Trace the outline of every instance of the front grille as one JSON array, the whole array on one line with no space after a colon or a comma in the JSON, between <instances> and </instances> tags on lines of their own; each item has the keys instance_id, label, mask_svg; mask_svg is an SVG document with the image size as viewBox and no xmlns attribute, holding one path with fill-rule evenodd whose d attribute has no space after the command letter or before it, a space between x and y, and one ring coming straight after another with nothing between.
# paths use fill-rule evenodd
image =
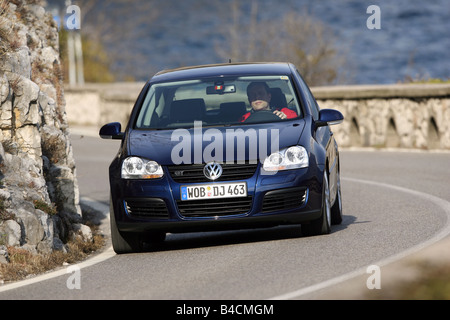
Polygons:
<instances>
[{"instance_id":1,"label":"front grille","mask_svg":"<svg viewBox=\"0 0 450 320\"><path fill-rule=\"evenodd\" d=\"M189 183L208 182L212 181L205 177L203 171L205 164L194 164L190 165L176 165L168 167L170 174L173 180L179 183ZM222 164L223 172L221 177L214 181L222 181L243 180L251 178L255 173L259 164L228 164L224 163L226 164Z\"/></svg>"},{"instance_id":2,"label":"front grille","mask_svg":"<svg viewBox=\"0 0 450 320\"><path fill-rule=\"evenodd\" d=\"M292 209L300 207L305 203L307 196L307 188L289 188L285 189L267 192L264 197L262 209L263 212L268 212L282 210Z\"/></svg>"},{"instance_id":3,"label":"front grille","mask_svg":"<svg viewBox=\"0 0 450 320\"><path fill-rule=\"evenodd\" d=\"M184 201L178 200L177 203L178 209L180 214L185 217L207 217L222 216L243 214L247 213L251 210L252 202L252 198L251 196L243 198L234 198L216 199L200 200Z\"/></svg>"},{"instance_id":4,"label":"front grille","mask_svg":"<svg viewBox=\"0 0 450 320\"><path fill-rule=\"evenodd\" d=\"M125 202L126 208L128 212L131 216L140 217L153 218L164 219L168 219L169 217L168 209L164 200L159 198L142 198L138 199L127 199Z\"/></svg>"}]
</instances>

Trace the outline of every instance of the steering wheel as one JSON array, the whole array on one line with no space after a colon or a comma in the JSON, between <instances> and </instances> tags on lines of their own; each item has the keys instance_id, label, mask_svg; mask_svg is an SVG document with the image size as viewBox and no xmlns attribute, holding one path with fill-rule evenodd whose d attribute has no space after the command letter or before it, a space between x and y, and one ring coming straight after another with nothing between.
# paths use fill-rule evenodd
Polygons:
<instances>
[{"instance_id":1,"label":"steering wheel","mask_svg":"<svg viewBox=\"0 0 450 320\"><path fill-rule=\"evenodd\" d=\"M245 120L246 123L251 122L256 122L275 121L281 121L282 119L278 116L273 113L273 110L262 110L254 112Z\"/></svg>"}]
</instances>

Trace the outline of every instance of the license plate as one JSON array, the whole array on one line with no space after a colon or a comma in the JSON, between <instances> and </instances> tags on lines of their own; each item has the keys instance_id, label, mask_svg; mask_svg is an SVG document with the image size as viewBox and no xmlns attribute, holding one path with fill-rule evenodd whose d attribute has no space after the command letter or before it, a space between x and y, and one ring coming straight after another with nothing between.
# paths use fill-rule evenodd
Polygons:
<instances>
[{"instance_id":1,"label":"license plate","mask_svg":"<svg viewBox=\"0 0 450 320\"><path fill-rule=\"evenodd\" d=\"M204 185L182 186L181 189L181 200L186 201L190 200L207 199L225 198L240 197L247 197L247 184L244 182L240 183L230 183L212 184Z\"/></svg>"}]
</instances>

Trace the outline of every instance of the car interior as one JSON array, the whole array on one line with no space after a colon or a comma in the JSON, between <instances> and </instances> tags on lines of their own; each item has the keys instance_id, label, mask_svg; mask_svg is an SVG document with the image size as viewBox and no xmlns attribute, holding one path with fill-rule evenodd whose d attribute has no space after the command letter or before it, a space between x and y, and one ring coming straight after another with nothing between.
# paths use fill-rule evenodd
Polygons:
<instances>
[{"instance_id":1,"label":"car interior","mask_svg":"<svg viewBox=\"0 0 450 320\"><path fill-rule=\"evenodd\" d=\"M223 125L236 124L240 123L242 116L251 110L246 91L249 81L237 81L230 84L223 84L211 86L211 82L207 83L197 82L184 85L172 86L162 86L149 93L142 109L136 123L136 128L153 128L155 129L192 127L196 121L201 121L203 125ZM286 81L280 81L279 79L270 85L271 101L271 107L279 110L284 108L288 108L295 111L299 114L299 108L293 95ZM287 93L289 97L288 103Z\"/></svg>"}]
</instances>

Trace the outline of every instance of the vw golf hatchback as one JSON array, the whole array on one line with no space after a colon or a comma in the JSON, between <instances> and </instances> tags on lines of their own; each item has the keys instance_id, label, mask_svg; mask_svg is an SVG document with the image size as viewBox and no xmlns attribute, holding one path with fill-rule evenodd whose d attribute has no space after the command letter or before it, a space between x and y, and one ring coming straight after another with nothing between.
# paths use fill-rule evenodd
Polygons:
<instances>
[{"instance_id":1,"label":"vw golf hatchback","mask_svg":"<svg viewBox=\"0 0 450 320\"><path fill-rule=\"evenodd\" d=\"M108 123L100 129L100 136L105 139L121 139L120 149L109 167L111 230L113 248L118 253L141 251L145 242L163 241L168 233L238 229L294 224L301 225L302 234L308 236L330 233L331 225L342 223L342 211L338 147L329 126L343 121L341 112L330 109L320 110L311 92L294 65L287 63L250 63L199 66L162 71L146 83L136 102L127 125L123 131L120 123Z\"/></svg>"}]
</instances>

